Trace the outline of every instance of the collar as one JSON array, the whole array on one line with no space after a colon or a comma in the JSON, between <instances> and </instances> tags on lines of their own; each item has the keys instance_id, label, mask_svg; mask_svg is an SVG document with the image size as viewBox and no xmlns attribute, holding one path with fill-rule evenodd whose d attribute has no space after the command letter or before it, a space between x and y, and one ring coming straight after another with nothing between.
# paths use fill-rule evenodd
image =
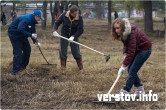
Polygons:
<instances>
[{"instance_id":1,"label":"collar","mask_svg":"<svg viewBox=\"0 0 166 110\"><path fill-rule=\"evenodd\" d=\"M32 13L32 19L33 23L38 24L38 23L35 19L35 17Z\"/></svg>"},{"instance_id":2,"label":"collar","mask_svg":"<svg viewBox=\"0 0 166 110\"><path fill-rule=\"evenodd\" d=\"M79 15L77 14L75 18L73 18L73 20L70 19L69 15L70 11L67 11L65 16L68 17L70 21L79 20L77 19L79 19Z\"/></svg>"}]
</instances>

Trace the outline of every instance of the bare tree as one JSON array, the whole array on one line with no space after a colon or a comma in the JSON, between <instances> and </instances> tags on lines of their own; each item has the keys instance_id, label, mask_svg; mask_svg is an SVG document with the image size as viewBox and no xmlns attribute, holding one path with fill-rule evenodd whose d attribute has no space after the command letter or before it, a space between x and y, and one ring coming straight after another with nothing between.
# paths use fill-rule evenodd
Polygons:
<instances>
[{"instance_id":1,"label":"bare tree","mask_svg":"<svg viewBox=\"0 0 166 110\"><path fill-rule=\"evenodd\" d=\"M143 1L145 14L144 21L144 31L147 32L153 32L153 25L152 12L152 1Z\"/></svg>"},{"instance_id":2,"label":"bare tree","mask_svg":"<svg viewBox=\"0 0 166 110\"><path fill-rule=\"evenodd\" d=\"M42 29L45 30L46 29L46 25L47 15L47 1L43 1L42 11L43 13L44 20L42 20Z\"/></svg>"},{"instance_id":3,"label":"bare tree","mask_svg":"<svg viewBox=\"0 0 166 110\"><path fill-rule=\"evenodd\" d=\"M74 5L78 6L79 7L78 5L78 1L76 0L75 1L71 1L71 4Z\"/></svg>"},{"instance_id":4,"label":"bare tree","mask_svg":"<svg viewBox=\"0 0 166 110\"><path fill-rule=\"evenodd\" d=\"M102 19L102 14L103 14L102 10L103 12L102 5L102 1L95 1L95 5L96 3L95 8L97 14L97 18L100 19Z\"/></svg>"},{"instance_id":5,"label":"bare tree","mask_svg":"<svg viewBox=\"0 0 166 110\"><path fill-rule=\"evenodd\" d=\"M128 4L126 5L128 12L128 18L130 18L132 7Z\"/></svg>"},{"instance_id":6,"label":"bare tree","mask_svg":"<svg viewBox=\"0 0 166 110\"><path fill-rule=\"evenodd\" d=\"M60 2L59 1L55 1L54 4L54 8L53 5L52 1L50 1L50 11L52 19L52 22L51 23L53 27L55 21L57 18L55 17L57 17L62 13L63 9L62 8L64 7L60 6ZM59 14L59 15L58 16L58 14Z\"/></svg>"},{"instance_id":7,"label":"bare tree","mask_svg":"<svg viewBox=\"0 0 166 110\"><path fill-rule=\"evenodd\" d=\"M112 21L111 16L111 9L112 1L108 1L108 27L110 30L111 26L111 19Z\"/></svg>"},{"instance_id":8,"label":"bare tree","mask_svg":"<svg viewBox=\"0 0 166 110\"><path fill-rule=\"evenodd\" d=\"M13 9L11 10L15 11L16 1L13 1Z\"/></svg>"}]
</instances>

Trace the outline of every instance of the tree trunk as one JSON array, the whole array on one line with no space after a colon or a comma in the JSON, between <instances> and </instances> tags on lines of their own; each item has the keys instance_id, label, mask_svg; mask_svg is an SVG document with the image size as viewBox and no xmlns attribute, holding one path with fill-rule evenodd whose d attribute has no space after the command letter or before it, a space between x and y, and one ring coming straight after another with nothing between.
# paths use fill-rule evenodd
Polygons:
<instances>
[{"instance_id":1,"label":"tree trunk","mask_svg":"<svg viewBox=\"0 0 166 110\"><path fill-rule=\"evenodd\" d=\"M94 2L96 3L96 6L95 6L97 17L98 19L102 19L102 13L103 9L102 11L102 5L101 7L102 3L103 2L99 1Z\"/></svg>"},{"instance_id":2,"label":"tree trunk","mask_svg":"<svg viewBox=\"0 0 166 110\"><path fill-rule=\"evenodd\" d=\"M53 27L55 20L55 14L53 10L52 3L52 1L50 1L50 7L51 19L52 17L51 22L51 26Z\"/></svg>"},{"instance_id":3,"label":"tree trunk","mask_svg":"<svg viewBox=\"0 0 166 110\"><path fill-rule=\"evenodd\" d=\"M111 22L112 24L111 19L112 21L111 16L111 7L112 1L108 1L108 29L112 28L111 27Z\"/></svg>"},{"instance_id":4,"label":"tree trunk","mask_svg":"<svg viewBox=\"0 0 166 110\"><path fill-rule=\"evenodd\" d=\"M144 31L147 32L153 32L153 25L152 12L152 1L143 1L145 14L144 19Z\"/></svg>"},{"instance_id":5,"label":"tree trunk","mask_svg":"<svg viewBox=\"0 0 166 110\"><path fill-rule=\"evenodd\" d=\"M15 7L16 5L15 1L13 1L13 11L15 11Z\"/></svg>"},{"instance_id":6,"label":"tree trunk","mask_svg":"<svg viewBox=\"0 0 166 110\"><path fill-rule=\"evenodd\" d=\"M131 9L130 5L127 5L128 13L128 18L130 18L131 13Z\"/></svg>"},{"instance_id":7,"label":"tree trunk","mask_svg":"<svg viewBox=\"0 0 166 110\"><path fill-rule=\"evenodd\" d=\"M55 20L57 20L61 13L60 10L60 5L58 1L55 1L54 11L55 15Z\"/></svg>"},{"instance_id":8,"label":"tree trunk","mask_svg":"<svg viewBox=\"0 0 166 110\"><path fill-rule=\"evenodd\" d=\"M71 4L74 5L78 6L79 7L78 5L78 1L76 0L75 1L71 1Z\"/></svg>"},{"instance_id":9,"label":"tree trunk","mask_svg":"<svg viewBox=\"0 0 166 110\"><path fill-rule=\"evenodd\" d=\"M42 11L43 13L44 20L42 20L42 30L45 30L46 29L46 25L47 15L47 1L43 1Z\"/></svg>"},{"instance_id":10,"label":"tree trunk","mask_svg":"<svg viewBox=\"0 0 166 110\"><path fill-rule=\"evenodd\" d=\"M68 11L68 8L69 2L65 1L65 5L64 8L65 6L65 11Z\"/></svg>"}]
</instances>

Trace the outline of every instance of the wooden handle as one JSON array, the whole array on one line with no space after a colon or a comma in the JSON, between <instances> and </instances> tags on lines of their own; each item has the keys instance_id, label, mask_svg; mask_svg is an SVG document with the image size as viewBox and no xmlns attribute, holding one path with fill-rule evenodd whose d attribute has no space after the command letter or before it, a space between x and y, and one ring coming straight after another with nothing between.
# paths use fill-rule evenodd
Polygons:
<instances>
[{"instance_id":1,"label":"wooden handle","mask_svg":"<svg viewBox=\"0 0 166 110\"><path fill-rule=\"evenodd\" d=\"M102 55L106 55L105 54L96 50L82 44L75 41L72 42L76 44L77 44L86 48L93 51L98 53ZM62 36L58 36L63 39L67 40L69 39Z\"/></svg>"},{"instance_id":2,"label":"wooden handle","mask_svg":"<svg viewBox=\"0 0 166 110\"><path fill-rule=\"evenodd\" d=\"M121 75L118 74L118 75L115 81L111 87L108 93L106 94L110 94L112 91L114 87L118 81Z\"/></svg>"}]
</instances>

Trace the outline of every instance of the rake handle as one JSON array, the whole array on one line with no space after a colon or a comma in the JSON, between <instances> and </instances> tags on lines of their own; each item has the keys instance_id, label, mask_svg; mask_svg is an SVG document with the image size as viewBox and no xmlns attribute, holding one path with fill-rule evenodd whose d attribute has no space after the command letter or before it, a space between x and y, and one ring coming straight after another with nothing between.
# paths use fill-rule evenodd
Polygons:
<instances>
[{"instance_id":1,"label":"rake handle","mask_svg":"<svg viewBox=\"0 0 166 110\"><path fill-rule=\"evenodd\" d=\"M114 87L118 81L121 75L118 74L118 75L115 81L111 87L108 93L106 94L110 94L112 91Z\"/></svg>"},{"instance_id":2,"label":"rake handle","mask_svg":"<svg viewBox=\"0 0 166 110\"><path fill-rule=\"evenodd\" d=\"M39 45L38 44L38 40L36 39L37 46L41 54L48 65L49 65L49 63L45 57Z\"/></svg>"},{"instance_id":3,"label":"rake handle","mask_svg":"<svg viewBox=\"0 0 166 110\"><path fill-rule=\"evenodd\" d=\"M38 46L37 46L40 52L47 63L49 66L49 63L45 57L42 51L41 52L41 48Z\"/></svg>"},{"instance_id":4,"label":"rake handle","mask_svg":"<svg viewBox=\"0 0 166 110\"><path fill-rule=\"evenodd\" d=\"M96 50L82 44L75 41L72 42L76 44L77 44L86 48L93 51L105 56L105 54ZM68 38L61 36L58 37L65 39L66 40L68 40Z\"/></svg>"}]
</instances>

